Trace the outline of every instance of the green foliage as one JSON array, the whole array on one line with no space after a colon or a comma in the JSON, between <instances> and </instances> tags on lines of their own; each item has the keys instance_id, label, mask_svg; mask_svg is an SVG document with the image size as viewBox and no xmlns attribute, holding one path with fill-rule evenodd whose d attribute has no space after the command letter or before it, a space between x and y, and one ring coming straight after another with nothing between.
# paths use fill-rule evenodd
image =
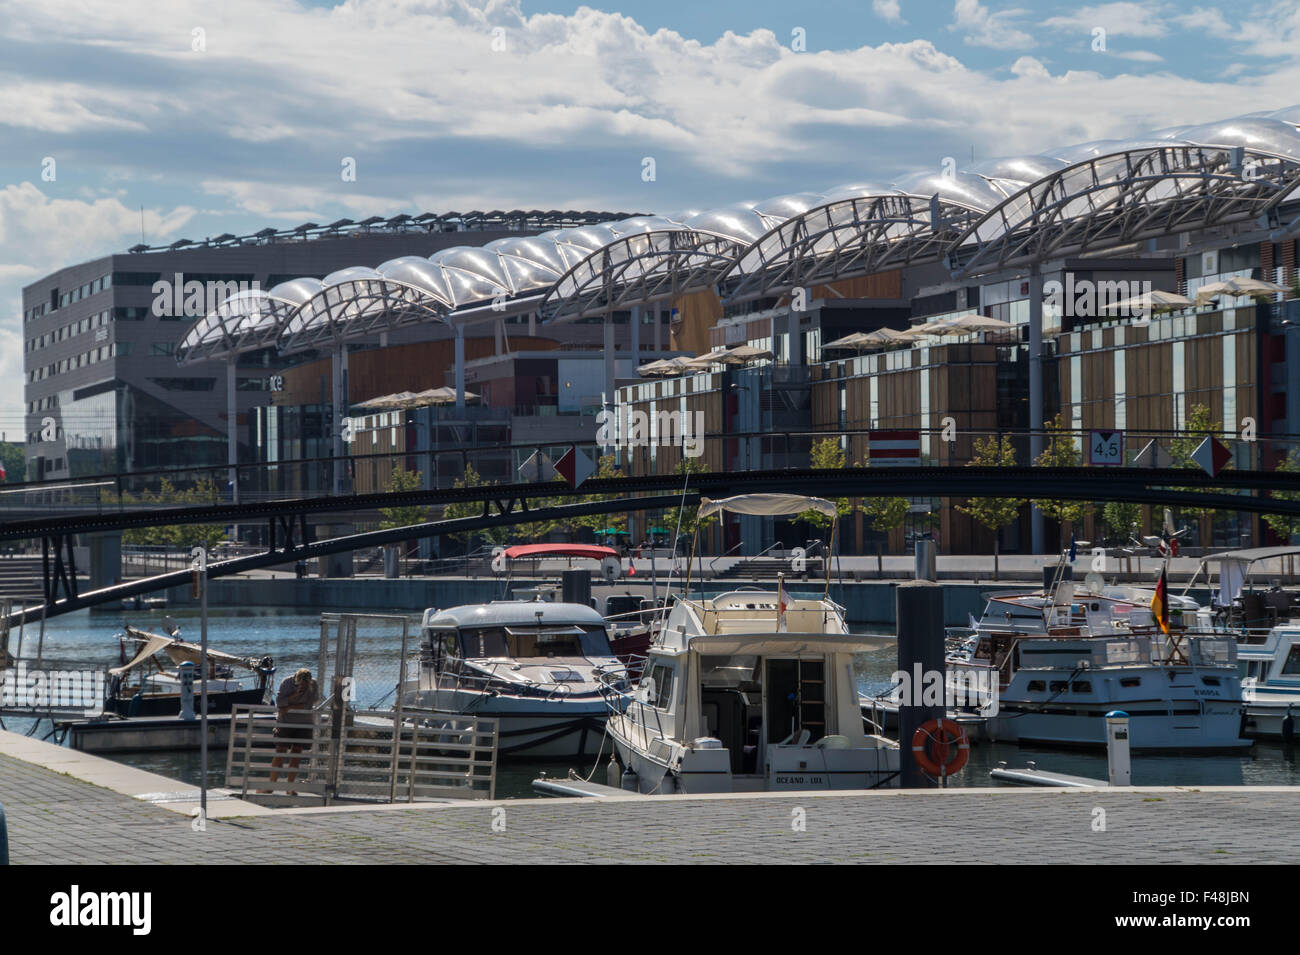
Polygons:
<instances>
[{"instance_id":1,"label":"green foliage","mask_svg":"<svg viewBox=\"0 0 1300 955\"><path fill-rule=\"evenodd\" d=\"M1059 413L1046 428L1047 445L1034 463L1040 467L1079 467L1082 463L1082 453L1075 445L1075 436L1066 426L1063 415ZM1081 501L1049 500L1034 499L1034 504L1046 515L1056 520L1064 527L1081 521L1091 511L1091 504Z\"/></svg>"},{"instance_id":2,"label":"green foliage","mask_svg":"<svg viewBox=\"0 0 1300 955\"><path fill-rule=\"evenodd\" d=\"M123 544L162 546L186 550L196 546L203 546L210 550L226 539L225 527L217 524L189 524L127 529L123 531ZM161 506L199 506L218 503L221 499L220 490L214 481L207 479L199 481L184 491L180 490L164 477L156 491L145 491L138 495L123 493L123 503L127 505Z\"/></svg>"},{"instance_id":3,"label":"green foliage","mask_svg":"<svg viewBox=\"0 0 1300 955\"><path fill-rule=\"evenodd\" d=\"M474 531L459 532L449 535L469 546L476 537L481 537L491 544L508 544L516 530L512 527L500 526ZM479 502L453 502L444 506L442 518L447 520L480 516L483 512L483 505ZM453 487L458 488L492 486L495 482L484 481L473 467L467 464L463 477L454 482Z\"/></svg>"},{"instance_id":4,"label":"green foliage","mask_svg":"<svg viewBox=\"0 0 1300 955\"><path fill-rule=\"evenodd\" d=\"M26 461L24 445L7 442L0 442L0 458L6 473L6 482L13 483L26 481Z\"/></svg>"},{"instance_id":5,"label":"green foliage","mask_svg":"<svg viewBox=\"0 0 1300 955\"><path fill-rule=\"evenodd\" d=\"M1024 503L1024 499L1012 498L971 498L963 505L957 505L957 509L971 517L984 527L995 533L1016 520ZM992 436L975 440L971 460L967 466L976 467L1010 467L1016 465L1016 457L1010 436L1004 435L999 439Z\"/></svg>"},{"instance_id":6,"label":"green foliage","mask_svg":"<svg viewBox=\"0 0 1300 955\"><path fill-rule=\"evenodd\" d=\"M899 497L877 497L864 500L862 507L864 515L870 519L872 530L887 532L902 525L909 512L910 506L908 499Z\"/></svg>"},{"instance_id":7,"label":"green foliage","mask_svg":"<svg viewBox=\"0 0 1300 955\"><path fill-rule=\"evenodd\" d=\"M717 520L717 516L713 515L701 521L698 516L698 506L692 505L685 507L676 507L667 509L664 514L663 525L671 534L676 530L680 520L680 533L690 535L709 526ZM683 457L674 472L679 475L686 475L704 472L706 468L700 459L696 458Z\"/></svg>"},{"instance_id":8,"label":"green foliage","mask_svg":"<svg viewBox=\"0 0 1300 955\"><path fill-rule=\"evenodd\" d=\"M1133 526L1139 524L1142 516L1141 505L1135 502L1117 501L1109 501L1102 506L1102 521L1106 528L1111 531L1113 536L1127 540L1133 532Z\"/></svg>"},{"instance_id":9,"label":"green foliage","mask_svg":"<svg viewBox=\"0 0 1300 955\"><path fill-rule=\"evenodd\" d=\"M1208 406L1200 403L1191 406L1184 431L1187 437L1173 439L1169 452L1175 468L1200 469L1200 465L1193 460L1192 455L1205 437L1215 435L1222 430L1222 422L1212 420ZM1185 510L1204 522L1212 521L1217 512L1214 508L1192 508ZM1229 462L1224 469L1230 469L1234 466Z\"/></svg>"},{"instance_id":10,"label":"green foliage","mask_svg":"<svg viewBox=\"0 0 1300 955\"><path fill-rule=\"evenodd\" d=\"M1265 514L1264 519L1272 530L1289 542L1300 530L1300 517L1292 515ZM1300 473L1300 448L1291 450L1275 470L1285 473ZM1293 500L1300 499L1300 492L1275 491L1271 491L1271 497L1282 500Z\"/></svg>"},{"instance_id":11,"label":"green foliage","mask_svg":"<svg viewBox=\"0 0 1300 955\"><path fill-rule=\"evenodd\" d=\"M393 529L427 522L427 509L419 504L379 509L383 519L380 523L380 529ZM400 493L420 490L422 483L422 471L410 471L400 467L394 469L385 490L390 493Z\"/></svg>"},{"instance_id":12,"label":"green foliage","mask_svg":"<svg viewBox=\"0 0 1300 955\"><path fill-rule=\"evenodd\" d=\"M815 469L843 469L846 465L846 456L838 438L826 438L813 442L810 449L810 468ZM832 518L818 511L809 510L798 515L797 519L819 528L828 527L832 524ZM838 519L842 519L853 512L853 506L849 498L839 498L834 501Z\"/></svg>"},{"instance_id":13,"label":"green foliage","mask_svg":"<svg viewBox=\"0 0 1300 955\"><path fill-rule=\"evenodd\" d=\"M573 519L572 524L576 527L585 528L595 532L608 528L627 531L627 514L596 514L579 516ZM597 469L591 479L602 479L620 477L624 476L616 465L614 455L606 455L599 458ZM569 499L569 502L592 503L607 499L610 495L591 494Z\"/></svg>"}]
</instances>

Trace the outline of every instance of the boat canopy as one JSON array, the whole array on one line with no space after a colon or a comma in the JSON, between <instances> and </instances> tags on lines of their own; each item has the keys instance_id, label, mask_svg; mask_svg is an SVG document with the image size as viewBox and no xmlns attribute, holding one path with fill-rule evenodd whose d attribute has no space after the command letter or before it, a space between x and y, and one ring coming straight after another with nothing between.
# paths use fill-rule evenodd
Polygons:
<instances>
[{"instance_id":1,"label":"boat canopy","mask_svg":"<svg viewBox=\"0 0 1300 955\"><path fill-rule=\"evenodd\" d=\"M719 500L701 499L698 515L700 520L723 511L741 514L767 516L792 516L812 510L833 518L837 516L836 504L823 498L795 494L775 493L756 493L739 495Z\"/></svg>"},{"instance_id":2,"label":"boat canopy","mask_svg":"<svg viewBox=\"0 0 1300 955\"><path fill-rule=\"evenodd\" d=\"M601 560L612 557L618 559L619 555L613 548L597 545L565 544L530 544L507 547L503 552L504 557L511 561L521 559L537 559L553 557L574 557Z\"/></svg>"},{"instance_id":3,"label":"boat canopy","mask_svg":"<svg viewBox=\"0 0 1300 955\"><path fill-rule=\"evenodd\" d=\"M160 652L164 652L177 665L187 662L199 665L202 651L200 645L165 636L137 630L128 627L126 631L129 636L144 641L142 647L128 663L107 671L112 677L124 674L141 665ZM209 648L207 652L209 663L239 667L250 670L259 670L258 661Z\"/></svg>"},{"instance_id":4,"label":"boat canopy","mask_svg":"<svg viewBox=\"0 0 1300 955\"><path fill-rule=\"evenodd\" d=\"M1292 545L1249 548L1222 552L1205 556L1201 563L1202 568L1211 561L1219 561L1219 589L1217 601L1221 606L1228 606L1241 592L1252 567L1255 563L1270 559L1300 555L1300 547Z\"/></svg>"}]
</instances>

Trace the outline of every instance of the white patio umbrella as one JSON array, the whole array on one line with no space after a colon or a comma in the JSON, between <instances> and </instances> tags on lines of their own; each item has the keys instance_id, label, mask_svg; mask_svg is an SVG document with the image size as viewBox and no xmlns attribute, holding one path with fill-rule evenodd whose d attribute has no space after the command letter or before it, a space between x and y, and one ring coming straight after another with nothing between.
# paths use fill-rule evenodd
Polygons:
<instances>
[{"instance_id":1,"label":"white patio umbrella","mask_svg":"<svg viewBox=\"0 0 1300 955\"><path fill-rule=\"evenodd\" d=\"M1191 299L1173 292L1158 290L1151 291L1105 306L1101 311L1108 312L1125 311L1129 312L1146 311L1150 310L1155 311L1190 307L1195 304Z\"/></svg>"}]
</instances>

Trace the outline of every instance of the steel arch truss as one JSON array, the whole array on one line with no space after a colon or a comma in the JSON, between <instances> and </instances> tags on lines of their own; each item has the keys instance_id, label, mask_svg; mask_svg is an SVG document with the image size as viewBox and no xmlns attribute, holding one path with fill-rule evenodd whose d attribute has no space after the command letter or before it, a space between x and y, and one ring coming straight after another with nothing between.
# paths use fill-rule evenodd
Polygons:
<instances>
[{"instance_id":1,"label":"steel arch truss","mask_svg":"<svg viewBox=\"0 0 1300 955\"><path fill-rule=\"evenodd\" d=\"M722 281L723 295L729 304L782 294L796 287L810 287L912 264L940 259L952 242L978 220L981 212L946 200L899 193L848 198L816 207L773 228L745 250ZM938 209L938 222L932 222L932 209Z\"/></svg>"},{"instance_id":2,"label":"steel arch truss","mask_svg":"<svg viewBox=\"0 0 1300 955\"><path fill-rule=\"evenodd\" d=\"M1173 145L1126 150L1081 161L1034 182L984 215L955 242L949 254L962 275L1032 264L1052 257L1111 247L1149 238L1258 217L1276 205L1300 180L1300 163L1288 158L1246 149L1238 151L1239 164L1230 148Z\"/></svg>"},{"instance_id":3,"label":"steel arch truss","mask_svg":"<svg viewBox=\"0 0 1300 955\"><path fill-rule=\"evenodd\" d=\"M327 286L296 308L284 323L276 339L277 348L283 354L429 321L446 321L452 305L419 287L378 276L348 280Z\"/></svg>"},{"instance_id":4,"label":"steel arch truss","mask_svg":"<svg viewBox=\"0 0 1300 955\"><path fill-rule=\"evenodd\" d=\"M273 297L261 291L245 291L229 297L214 310L194 324L177 347L176 356L178 365L212 359L231 358L239 353L273 346L283 324L294 311L293 303Z\"/></svg>"},{"instance_id":5,"label":"steel arch truss","mask_svg":"<svg viewBox=\"0 0 1300 955\"><path fill-rule=\"evenodd\" d=\"M631 233L595 251L569 269L546 294L539 308L540 315L547 322L569 321L668 299L713 287L744 250L744 244L733 238L712 232L683 228Z\"/></svg>"}]
</instances>

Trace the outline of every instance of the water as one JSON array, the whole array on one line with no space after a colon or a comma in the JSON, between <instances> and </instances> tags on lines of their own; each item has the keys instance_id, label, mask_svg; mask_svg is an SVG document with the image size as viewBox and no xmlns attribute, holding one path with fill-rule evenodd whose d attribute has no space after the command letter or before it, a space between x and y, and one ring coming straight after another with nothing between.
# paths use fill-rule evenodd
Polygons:
<instances>
[{"instance_id":1,"label":"water","mask_svg":"<svg viewBox=\"0 0 1300 955\"><path fill-rule=\"evenodd\" d=\"M209 646L242 656L274 656L279 680L303 665L317 671L320 639L320 616L263 609L223 609L209 613ZM1273 743L1257 743L1246 754L1185 757L1176 755L1136 756L1132 763L1133 783L1140 785L1300 785L1296 749ZM163 611L95 612L84 611L52 619L46 623L45 654L51 658L81 660L116 665L120 659L116 636L126 624L160 633ZM1101 779L1107 774L1105 753L1038 749L1003 743L980 743L973 746L967 767L949 783L954 786L991 786L988 771L1004 760L1014 768L1033 760L1043 770ZM370 625L359 630L357 655L358 701L362 706L388 706L396 679L400 630L392 625ZM566 776L571 768L584 777L593 771L593 760L510 761L499 764L497 793L502 799L534 796L530 783L543 771L552 776ZM199 752L122 754L114 759L191 784L199 783ZM860 690L870 695L888 688L890 675L897 667L892 647L861 654L856 663ZM199 621L197 611L179 610L167 612L180 625L184 639L199 640ZM225 752L210 753L209 785L224 785ZM26 733L31 720L5 719L8 729ZM591 779L604 784L608 747ZM28 629L23 655L35 653L35 630ZM40 725L38 735L48 730L48 723Z\"/></svg>"}]
</instances>

